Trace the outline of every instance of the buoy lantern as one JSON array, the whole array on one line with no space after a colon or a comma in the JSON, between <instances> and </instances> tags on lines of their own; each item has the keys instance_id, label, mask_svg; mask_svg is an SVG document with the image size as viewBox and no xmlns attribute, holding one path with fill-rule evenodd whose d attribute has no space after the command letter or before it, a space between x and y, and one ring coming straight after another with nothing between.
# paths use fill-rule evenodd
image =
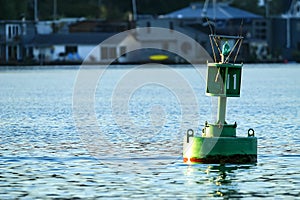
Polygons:
<instances>
[{"instance_id":1,"label":"buoy lantern","mask_svg":"<svg viewBox=\"0 0 300 200\"><path fill-rule=\"evenodd\" d=\"M183 158L184 162L189 163L253 163L257 162L257 139L252 128L249 129L247 137L237 137L236 134L237 123L229 124L225 121L227 97L239 97L240 95L242 70L243 65L242 63L236 64L236 60L242 41L243 37L239 36L210 35L210 40L213 52L215 63L207 63L208 71L207 69L206 96L216 96L218 99L218 106L217 121L214 123L205 122L205 124L201 134L195 134L193 130L189 129L185 135L183 147ZM215 54L216 48L220 54L220 62L217 62L217 55ZM234 45L232 49L228 41L231 41ZM219 48L221 44L223 48Z\"/></svg>"}]
</instances>

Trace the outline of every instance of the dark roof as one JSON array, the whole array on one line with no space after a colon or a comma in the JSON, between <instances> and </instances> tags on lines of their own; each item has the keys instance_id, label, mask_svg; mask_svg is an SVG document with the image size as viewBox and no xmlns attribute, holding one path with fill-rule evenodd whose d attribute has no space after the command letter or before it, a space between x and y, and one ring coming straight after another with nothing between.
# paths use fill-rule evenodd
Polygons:
<instances>
[{"instance_id":1,"label":"dark roof","mask_svg":"<svg viewBox=\"0 0 300 200\"><path fill-rule=\"evenodd\" d=\"M229 6L228 4L222 3L217 3L215 7L214 8L213 4L208 4L206 11L206 15L204 11L203 13L204 4L200 3L192 3L190 6L171 13L165 15L164 17L169 18L193 19L202 18L203 16L208 18L211 19L223 20L236 19L246 19L257 18L261 18L261 16L233 7Z\"/></svg>"},{"instance_id":2,"label":"dark roof","mask_svg":"<svg viewBox=\"0 0 300 200\"><path fill-rule=\"evenodd\" d=\"M68 45L76 44L76 45L80 44L91 45L99 44L117 33L71 33L67 34L44 34L36 35L29 43L29 45L41 46L46 45L55 45L59 44ZM122 37L113 37L115 43L121 42L124 38L124 34Z\"/></svg>"}]
</instances>

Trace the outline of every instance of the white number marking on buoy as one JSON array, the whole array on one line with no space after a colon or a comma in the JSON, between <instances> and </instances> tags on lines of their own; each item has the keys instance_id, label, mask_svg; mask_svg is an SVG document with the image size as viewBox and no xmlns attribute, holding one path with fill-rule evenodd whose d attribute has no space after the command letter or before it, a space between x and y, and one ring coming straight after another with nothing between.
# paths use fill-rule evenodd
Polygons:
<instances>
[{"instance_id":1,"label":"white number marking on buoy","mask_svg":"<svg viewBox=\"0 0 300 200\"><path fill-rule=\"evenodd\" d=\"M227 77L227 89L229 89L230 85L230 74L228 74Z\"/></svg>"},{"instance_id":2,"label":"white number marking on buoy","mask_svg":"<svg viewBox=\"0 0 300 200\"><path fill-rule=\"evenodd\" d=\"M234 88L232 89L236 90L236 86L237 76L236 74L233 75L234 81Z\"/></svg>"},{"instance_id":3,"label":"white number marking on buoy","mask_svg":"<svg viewBox=\"0 0 300 200\"><path fill-rule=\"evenodd\" d=\"M233 90L236 90L237 88L237 82L236 84L237 80L237 74L234 74L233 77L233 82L234 80L233 85ZM228 74L227 79L227 89L230 89L230 74Z\"/></svg>"}]
</instances>

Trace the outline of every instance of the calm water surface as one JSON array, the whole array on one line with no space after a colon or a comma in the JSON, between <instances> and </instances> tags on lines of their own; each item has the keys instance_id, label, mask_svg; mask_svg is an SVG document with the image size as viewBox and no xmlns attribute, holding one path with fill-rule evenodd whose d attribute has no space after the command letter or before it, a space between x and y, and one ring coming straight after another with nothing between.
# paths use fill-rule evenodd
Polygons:
<instances>
[{"instance_id":1,"label":"calm water surface","mask_svg":"<svg viewBox=\"0 0 300 200\"><path fill-rule=\"evenodd\" d=\"M206 68L177 67L160 69L148 67L137 69L119 67L106 69L102 79L98 81L92 98L94 102L93 107L97 121L96 125L88 121L85 114L74 116L74 90L78 75L78 68L42 68L18 69L1 68L0 73L0 199L65 199L75 198L79 199L116 198L141 198L146 199L175 197L184 199L223 198L298 198L300 194L300 64L246 65L243 70L242 91L240 98L232 98L228 99L227 122L238 122L238 135L246 136L248 128L253 128L258 139L258 163L254 165L213 165L203 164L187 165L182 163L182 140L185 128L190 127L199 132L206 120L211 121L215 118L215 100L205 96L205 82L203 78ZM88 91L80 96L81 102L88 102ZM91 132L91 127L96 127L97 132ZM141 73L135 80L136 71ZM94 68L88 72L98 71ZM196 101L191 92L195 93ZM173 75L167 74L171 71Z\"/></svg>"}]
</instances>

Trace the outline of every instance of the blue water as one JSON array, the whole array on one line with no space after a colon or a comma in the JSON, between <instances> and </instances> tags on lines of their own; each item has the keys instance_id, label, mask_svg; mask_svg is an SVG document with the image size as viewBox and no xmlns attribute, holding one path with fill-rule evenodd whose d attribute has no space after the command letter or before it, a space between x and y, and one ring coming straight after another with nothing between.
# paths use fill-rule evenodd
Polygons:
<instances>
[{"instance_id":1,"label":"blue water","mask_svg":"<svg viewBox=\"0 0 300 200\"><path fill-rule=\"evenodd\" d=\"M300 194L300 65L296 64L267 64L263 65L245 65L243 71L241 98L232 98L228 99L227 118L228 123L238 122L238 136L246 136L248 128L253 128L258 139L258 163L253 165L214 165L204 164L188 165L182 163L182 140L187 128L193 128L196 132L200 132L205 121L213 122L216 112L215 99L205 96L205 66L196 69L188 66L175 67L143 66L118 66L106 68L96 66L79 70L79 67L1 68L0 73L0 199L58 199L137 198L144 199L163 198L197 199L206 198L280 198L298 198ZM97 77L100 68L104 72L101 78ZM97 78L96 82L92 83L93 76ZM89 75L82 79L81 75ZM95 86L90 89L89 84Z\"/></svg>"}]
</instances>

